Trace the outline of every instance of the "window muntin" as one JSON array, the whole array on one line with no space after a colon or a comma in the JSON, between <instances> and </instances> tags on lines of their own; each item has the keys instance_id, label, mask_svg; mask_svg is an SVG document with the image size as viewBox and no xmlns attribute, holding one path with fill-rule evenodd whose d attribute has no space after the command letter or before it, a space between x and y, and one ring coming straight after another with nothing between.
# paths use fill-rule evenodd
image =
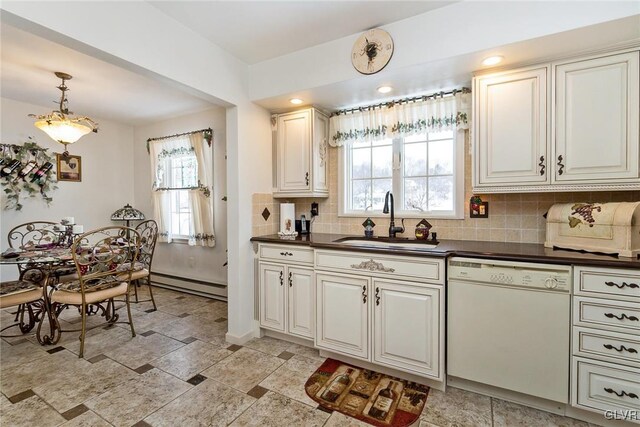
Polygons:
<instances>
[{"instance_id":1,"label":"window muntin","mask_svg":"<svg viewBox=\"0 0 640 427\"><path fill-rule=\"evenodd\" d=\"M343 193L341 211L342 215L382 214L385 193L390 190L394 195L397 215L453 218L462 216L460 204L462 180L456 178L458 173L462 175L462 152L456 140L456 131L434 132L373 142L357 142L345 145L341 172Z\"/></svg>"},{"instance_id":2,"label":"window muntin","mask_svg":"<svg viewBox=\"0 0 640 427\"><path fill-rule=\"evenodd\" d=\"M170 191L170 216L171 224L174 236L178 238L186 238L193 234L192 225L192 213L189 202L189 189L197 187L197 160L194 154L189 155L175 156L165 159L164 169L169 172L166 175L166 191Z\"/></svg>"}]
</instances>

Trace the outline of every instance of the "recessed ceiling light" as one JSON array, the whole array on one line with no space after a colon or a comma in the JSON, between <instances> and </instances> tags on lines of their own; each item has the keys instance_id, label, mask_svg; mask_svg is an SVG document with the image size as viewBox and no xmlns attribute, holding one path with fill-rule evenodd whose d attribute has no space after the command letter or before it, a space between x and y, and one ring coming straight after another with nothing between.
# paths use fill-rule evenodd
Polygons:
<instances>
[{"instance_id":1,"label":"recessed ceiling light","mask_svg":"<svg viewBox=\"0 0 640 427\"><path fill-rule=\"evenodd\" d=\"M298 98L293 98L289 100L291 104L298 105L303 103L303 100Z\"/></svg>"},{"instance_id":2,"label":"recessed ceiling light","mask_svg":"<svg viewBox=\"0 0 640 427\"><path fill-rule=\"evenodd\" d=\"M498 55L496 56L492 56L484 59L482 62L483 65L488 66L495 65L501 62L504 58L503 56Z\"/></svg>"},{"instance_id":3,"label":"recessed ceiling light","mask_svg":"<svg viewBox=\"0 0 640 427\"><path fill-rule=\"evenodd\" d=\"M388 93L392 91L392 87L390 86L381 86L377 88L377 91L384 94L384 93Z\"/></svg>"}]
</instances>

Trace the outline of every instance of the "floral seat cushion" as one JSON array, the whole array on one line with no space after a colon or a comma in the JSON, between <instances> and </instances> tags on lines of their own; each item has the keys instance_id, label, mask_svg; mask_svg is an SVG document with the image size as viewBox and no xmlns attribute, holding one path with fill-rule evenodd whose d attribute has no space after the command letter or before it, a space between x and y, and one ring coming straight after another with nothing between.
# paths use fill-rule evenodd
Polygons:
<instances>
[{"instance_id":1,"label":"floral seat cushion","mask_svg":"<svg viewBox=\"0 0 640 427\"><path fill-rule=\"evenodd\" d=\"M110 275L98 278L85 280L84 285L85 292L92 292L119 286L123 281L116 276ZM80 279L67 282L61 283L56 286L57 290L72 292L80 292L81 288Z\"/></svg>"},{"instance_id":2,"label":"floral seat cushion","mask_svg":"<svg viewBox=\"0 0 640 427\"><path fill-rule=\"evenodd\" d=\"M128 271L131 267L130 268L131 263L130 262L126 262L126 263L121 264L117 267L117 271L120 272L124 272ZM136 261L134 264L133 269L134 272L139 271L145 269L145 265L141 262Z\"/></svg>"},{"instance_id":3,"label":"floral seat cushion","mask_svg":"<svg viewBox=\"0 0 640 427\"><path fill-rule=\"evenodd\" d=\"M14 281L0 282L0 296L3 296L39 289L38 285L32 282L24 280L16 280Z\"/></svg>"}]
</instances>

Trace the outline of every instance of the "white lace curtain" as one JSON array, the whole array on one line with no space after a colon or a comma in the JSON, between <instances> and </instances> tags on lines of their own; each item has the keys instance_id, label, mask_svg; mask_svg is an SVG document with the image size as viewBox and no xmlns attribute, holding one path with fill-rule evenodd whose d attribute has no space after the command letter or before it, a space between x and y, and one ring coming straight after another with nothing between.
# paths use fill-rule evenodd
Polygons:
<instances>
[{"instance_id":1,"label":"white lace curtain","mask_svg":"<svg viewBox=\"0 0 640 427\"><path fill-rule=\"evenodd\" d=\"M338 147L350 142L368 140L378 140L432 131L443 131L455 128L459 130L468 129L471 115L471 98L470 93L458 92L452 96L394 105L390 107L385 106L333 116L330 120L330 146Z\"/></svg>"},{"instance_id":2,"label":"white lace curtain","mask_svg":"<svg viewBox=\"0 0 640 427\"><path fill-rule=\"evenodd\" d=\"M153 193L154 216L159 228L159 241L171 243L177 234L177 230L173 229L171 202L171 197L177 189L168 187L168 175L171 171L165 170L167 163L167 159L189 156L195 157L197 168L197 177L191 185L180 189L188 192L188 204L191 212L190 221L190 233L188 237L188 244L193 246L197 245L215 247L215 235L213 223L212 173L213 159L212 151L205 139L205 131L171 138L149 141L149 148L153 186Z\"/></svg>"}]
</instances>

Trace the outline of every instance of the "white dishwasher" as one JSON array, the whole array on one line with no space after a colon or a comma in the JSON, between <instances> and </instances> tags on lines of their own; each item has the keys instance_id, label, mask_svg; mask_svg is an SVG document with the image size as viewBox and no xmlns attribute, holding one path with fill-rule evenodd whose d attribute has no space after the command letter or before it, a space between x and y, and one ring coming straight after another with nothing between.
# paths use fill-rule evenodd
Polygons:
<instances>
[{"instance_id":1,"label":"white dishwasher","mask_svg":"<svg viewBox=\"0 0 640 427\"><path fill-rule=\"evenodd\" d=\"M448 265L447 304L447 375L546 399L556 402L568 403L569 397L570 331L570 304L571 266L515 262L470 258L452 257Z\"/></svg>"}]
</instances>

